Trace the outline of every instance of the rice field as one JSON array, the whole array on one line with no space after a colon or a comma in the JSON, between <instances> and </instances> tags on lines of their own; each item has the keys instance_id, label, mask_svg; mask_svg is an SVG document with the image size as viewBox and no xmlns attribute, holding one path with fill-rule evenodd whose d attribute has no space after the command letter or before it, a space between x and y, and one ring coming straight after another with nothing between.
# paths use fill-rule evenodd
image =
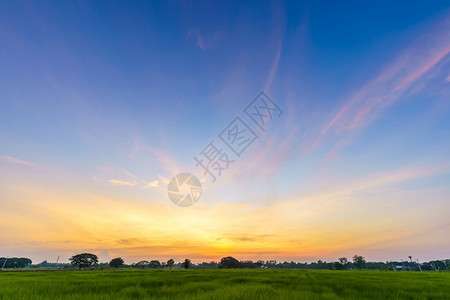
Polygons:
<instances>
[{"instance_id":1,"label":"rice field","mask_svg":"<svg viewBox=\"0 0 450 300\"><path fill-rule=\"evenodd\" d=\"M392 299L450 299L450 272L403 272L357 271L299 270L276 270L272 269L252 270L239 269L233 270L106 270L84 271L22 272L0 272L0 299L197 299Z\"/></svg>"}]
</instances>

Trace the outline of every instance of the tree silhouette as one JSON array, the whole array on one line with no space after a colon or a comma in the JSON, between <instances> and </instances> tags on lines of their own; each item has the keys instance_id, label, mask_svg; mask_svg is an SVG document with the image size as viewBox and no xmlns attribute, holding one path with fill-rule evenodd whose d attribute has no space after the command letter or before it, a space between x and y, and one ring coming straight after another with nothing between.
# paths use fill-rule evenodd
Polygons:
<instances>
[{"instance_id":1,"label":"tree silhouette","mask_svg":"<svg viewBox=\"0 0 450 300\"><path fill-rule=\"evenodd\" d=\"M353 263L360 271L363 268L366 262L365 258L362 256L354 255L353 258Z\"/></svg>"},{"instance_id":2,"label":"tree silhouette","mask_svg":"<svg viewBox=\"0 0 450 300\"><path fill-rule=\"evenodd\" d=\"M149 265L148 263L149 268L160 268L161 264L158 260L153 260L151 261L150 261Z\"/></svg>"},{"instance_id":3,"label":"tree silhouette","mask_svg":"<svg viewBox=\"0 0 450 300\"><path fill-rule=\"evenodd\" d=\"M118 268L123 266L124 262L122 258L118 257L119 258L115 258L110 261L109 266L111 267Z\"/></svg>"},{"instance_id":4,"label":"tree silhouette","mask_svg":"<svg viewBox=\"0 0 450 300\"><path fill-rule=\"evenodd\" d=\"M0 260L0 270L2 267L7 268L24 268L29 265L31 265L32 261L30 259L26 258L16 258L18 257L7 258L1 257Z\"/></svg>"},{"instance_id":5,"label":"tree silhouette","mask_svg":"<svg viewBox=\"0 0 450 300\"><path fill-rule=\"evenodd\" d=\"M236 259L232 257L226 257L222 258L218 266L219 269L226 268L241 268L242 266L242 264Z\"/></svg>"},{"instance_id":6,"label":"tree silhouette","mask_svg":"<svg viewBox=\"0 0 450 300\"><path fill-rule=\"evenodd\" d=\"M183 263L182 264L185 269L188 269L189 268L191 264L191 260L189 259L185 259Z\"/></svg>"},{"instance_id":7,"label":"tree silhouette","mask_svg":"<svg viewBox=\"0 0 450 300\"><path fill-rule=\"evenodd\" d=\"M96 255L89 253L83 253L72 256L69 260L73 266L76 266L80 268L78 269L89 267L98 263L98 258Z\"/></svg>"},{"instance_id":8,"label":"tree silhouette","mask_svg":"<svg viewBox=\"0 0 450 300\"><path fill-rule=\"evenodd\" d=\"M173 259L170 259L167 261L167 265L170 269L171 270L174 264L175 263Z\"/></svg>"},{"instance_id":9,"label":"tree silhouette","mask_svg":"<svg viewBox=\"0 0 450 300\"><path fill-rule=\"evenodd\" d=\"M149 261L143 260L138 262L134 265L139 268L144 268L148 266L149 266Z\"/></svg>"},{"instance_id":10,"label":"tree silhouette","mask_svg":"<svg viewBox=\"0 0 450 300\"><path fill-rule=\"evenodd\" d=\"M338 258L338 262L335 262L335 268L338 270L343 270L347 269L348 261L346 257L340 257L342 258Z\"/></svg>"}]
</instances>

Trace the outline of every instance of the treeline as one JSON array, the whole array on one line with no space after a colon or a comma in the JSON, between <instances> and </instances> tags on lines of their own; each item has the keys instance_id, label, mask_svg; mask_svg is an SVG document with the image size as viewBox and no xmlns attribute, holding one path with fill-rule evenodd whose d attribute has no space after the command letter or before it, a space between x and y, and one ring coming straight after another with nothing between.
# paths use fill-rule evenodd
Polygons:
<instances>
[{"instance_id":1,"label":"treeline","mask_svg":"<svg viewBox=\"0 0 450 300\"><path fill-rule=\"evenodd\" d=\"M27 258L0 258L0 268L61 268L68 269L75 268L79 269L88 268L102 269L109 268L155 269L189 268L202 269L216 269L239 268L256 269L260 268L271 269L286 269L335 270L351 270L356 269L392 271L431 271L450 270L450 259L425 262L414 261L410 255L409 260L378 262L367 262L363 256L356 255L350 260L345 257L339 258L335 261L330 262L319 260L316 262L306 263L290 261L278 262L275 260L269 260L265 261L261 260L256 261L246 260L240 261L232 257L224 257L218 262L213 261L194 264L188 259L177 263L173 258L166 261L152 260L144 260L129 264L125 264L124 260L120 257L112 259L110 262L99 263L97 255L89 253L82 253L73 256L69 259L70 263L50 263L46 261L33 265L31 260Z\"/></svg>"},{"instance_id":2,"label":"treeline","mask_svg":"<svg viewBox=\"0 0 450 300\"><path fill-rule=\"evenodd\" d=\"M13 257L15 258L9 258L1 257L0 260L0 268L24 268L32 264L32 262L30 259L26 258L19 258Z\"/></svg>"},{"instance_id":3,"label":"treeline","mask_svg":"<svg viewBox=\"0 0 450 300\"><path fill-rule=\"evenodd\" d=\"M398 271L429 271L450 270L450 259L433 261L420 263L413 261L411 257L409 261L367 262L363 256L356 255L352 257L352 261L350 261L345 257L341 257L336 261L330 262L319 260L317 262L305 263L290 261L278 262L275 260L264 261L260 260L255 262L253 261L239 261L231 257L222 258L221 262L218 264L218 268L262 268L285 269L289 269L332 270L350 270L355 269L376 270L389 271L387 270Z\"/></svg>"}]
</instances>

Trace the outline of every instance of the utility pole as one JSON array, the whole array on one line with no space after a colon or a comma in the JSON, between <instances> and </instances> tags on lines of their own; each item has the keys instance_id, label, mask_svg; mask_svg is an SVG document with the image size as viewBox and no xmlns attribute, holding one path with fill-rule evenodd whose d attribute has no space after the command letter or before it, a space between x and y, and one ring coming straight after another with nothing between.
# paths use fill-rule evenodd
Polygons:
<instances>
[{"instance_id":1,"label":"utility pole","mask_svg":"<svg viewBox=\"0 0 450 300\"><path fill-rule=\"evenodd\" d=\"M418 261L420 260L416 259L415 259L418 266L419 266L419 270L422 271L421 266Z\"/></svg>"},{"instance_id":2,"label":"utility pole","mask_svg":"<svg viewBox=\"0 0 450 300\"><path fill-rule=\"evenodd\" d=\"M3 271L3 269L5 266L8 259L8 255L5 259L4 263L1 270Z\"/></svg>"},{"instance_id":3,"label":"utility pole","mask_svg":"<svg viewBox=\"0 0 450 300\"><path fill-rule=\"evenodd\" d=\"M58 256L56 263L56 267L58 270L58 262L60 258L60 256Z\"/></svg>"},{"instance_id":4,"label":"utility pole","mask_svg":"<svg viewBox=\"0 0 450 300\"><path fill-rule=\"evenodd\" d=\"M436 270L436 268L433 263L430 262L430 264L432 267L435 272Z\"/></svg>"}]
</instances>

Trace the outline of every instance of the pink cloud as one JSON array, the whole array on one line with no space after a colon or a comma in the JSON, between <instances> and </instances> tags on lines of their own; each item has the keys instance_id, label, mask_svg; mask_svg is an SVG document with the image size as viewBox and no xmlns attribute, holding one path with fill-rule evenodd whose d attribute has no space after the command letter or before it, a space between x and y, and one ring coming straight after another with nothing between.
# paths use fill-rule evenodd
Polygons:
<instances>
[{"instance_id":1,"label":"pink cloud","mask_svg":"<svg viewBox=\"0 0 450 300\"><path fill-rule=\"evenodd\" d=\"M432 68L446 56L450 53L450 44L449 44L438 52L432 56L424 63L419 67L416 69L399 84L395 89L396 91L404 88L408 85L414 82L420 78L426 72Z\"/></svg>"},{"instance_id":2,"label":"pink cloud","mask_svg":"<svg viewBox=\"0 0 450 300\"><path fill-rule=\"evenodd\" d=\"M363 128L373 121L377 119L382 111L404 97L409 92L417 92L427 87L419 84L425 76L433 76L439 65L450 53L450 18L446 18L443 22L437 24L434 28L418 38L412 45L403 51L393 62L386 66L382 72L355 93L342 107L323 128L318 135L308 147L308 151L317 146L322 139L333 129L337 133L341 133L347 130L358 128ZM410 87L414 85L421 87L410 91Z\"/></svg>"},{"instance_id":3,"label":"pink cloud","mask_svg":"<svg viewBox=\"0 0 450 300\"><path fill-rule=\"evenodd\" d=\"M187 166L178 161L173 157L167 153L163 151L154 148L145 144L144 143L141 138L137 137L134 144L134 148L131 153L130 158L135 157L139 152L144 151L150 151L163 168L168 171L170 175L179 173L180 170L186 170ZM122 169L122 172L127 172L129 176L139 180L144 181L127 171Z\"/></svg>"},{"instance_id":4,"label":"pink cloud","mask_svg":"<svg viewBox=\"0 0 450 300\"><path fill-rule=\"evenodd\" d=\"M1 155L3 156L0 156L0 159L4 161L17 164L26 165L30 166L33 165L33 164L27 161L16 158L9 156L5 155Z\"/></svg>"}]
</instances>

